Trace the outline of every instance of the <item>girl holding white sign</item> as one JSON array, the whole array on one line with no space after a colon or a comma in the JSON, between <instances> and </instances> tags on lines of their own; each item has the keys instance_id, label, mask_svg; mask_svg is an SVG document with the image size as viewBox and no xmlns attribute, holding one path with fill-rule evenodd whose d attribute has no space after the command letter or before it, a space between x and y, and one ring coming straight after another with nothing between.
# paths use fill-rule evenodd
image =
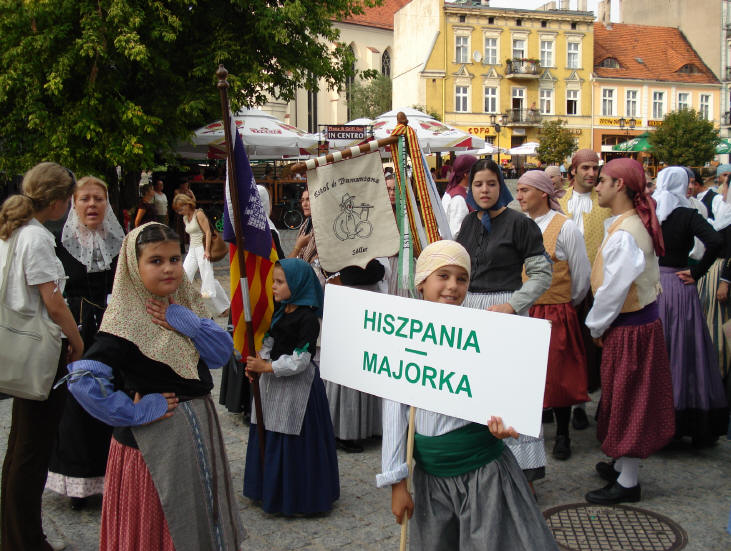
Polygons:
<instances>
[{"instance_id":1,"label":"girl holding white sign","mask_svg":"<svg viewBox=\"0 0 731 551\"><path fill-rule=\"evenodd\" d=\"M448 549L473 550L515 551L528 549L557 550L557 546L532 496L530 488L510 449L505 446L501 439L518 436L513 427L505 428L500 417L492 417L487 426L429 411L418 409L415 416L414 456L416 463L413 474L414 498L407 492L406 481L409 473L406 458L406 440L409 406L384 399L383 422L382 474L377 475L377 486L392 486L392 510L398 523L406 522L405 513L414 521L410 545L411 550L427 551ZM425 300L447 304L461 305L465 299L470 279L470 258L465 248L453 241L443 240L431 244L423 250L416 264L415 285Z\"/></svg>"},{"instance_id":2,"label":"girl holding white sign","mask_svg":"<svg viewBox=\"0 0 731 551\"><path fill-rule=\"evenodd\" d=\"M513 199L504 181L500 167L493 160L480 160L472 167L470 175L470 186L467 193L467 203L476 210L468 214L463 221L457 240L468 251L471 261L472 275L464 306L509 314L528 315L530 308L551 285L552 277L552 265L545 252L541 230L535 222L523 214L506 207ZM530 482L545 477L546 459L543 437L537 438L521 435L519 439L507 443ZM522 276L524 269L528 279L523 283Z\"/></svg>"},{"instance_id":3,"label":"girl holding white sign","mask_svg":"<svg viewBox=\"0 0 731 551\"><path fill-rule=\"evenodd\" d=\"M246 374L261 373L260 385L266 430L265 465L261 464L255 411L253 412L248 443L244 479L244 496L260 501L265 512L289 515L328 512L339 497L339 476L334 434L324 386L317 367L311 360L316 348L323 308L323 290L308 262L295 258L278 261L273 271L272 291L274 298L280 305L273 317L270 329L256 358L251 356L247 358Z\"/></svg>"}]
</instances>

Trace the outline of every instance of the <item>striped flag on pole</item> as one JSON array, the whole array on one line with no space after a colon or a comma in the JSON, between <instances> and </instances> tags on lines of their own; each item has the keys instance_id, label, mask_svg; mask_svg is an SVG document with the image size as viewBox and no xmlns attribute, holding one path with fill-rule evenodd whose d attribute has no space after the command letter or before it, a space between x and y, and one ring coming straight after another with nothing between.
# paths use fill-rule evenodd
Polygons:
<instances>
[{"instance_id":1,"label":"striped flag on pole","mask_svg":"<svg viewBox=\"0 0 731 551\"><path fill-rule=\"evenodd\" d=\"M278 258L267 219L267 215L264 211L243 142L234 124L231 130L234 139L234 155L238 188L239 205L233 205L230 197L228 182L226 186L226 209L224 209L224 240L230 243L230 274L232 323L234 327L233 339L235 348L245 357L249 354L249 347L246 341L246 322L251 319L254 331L255 349L259 349L270 324L273 311L273 301L271 289L273 267ZM236 206L239 210L243 231L243 251L238 250L235 243L235 231L233 225L233 210ZM244 254L246 270L245 274L240 274L238 254Z\"/></svg>"}]
</instances>

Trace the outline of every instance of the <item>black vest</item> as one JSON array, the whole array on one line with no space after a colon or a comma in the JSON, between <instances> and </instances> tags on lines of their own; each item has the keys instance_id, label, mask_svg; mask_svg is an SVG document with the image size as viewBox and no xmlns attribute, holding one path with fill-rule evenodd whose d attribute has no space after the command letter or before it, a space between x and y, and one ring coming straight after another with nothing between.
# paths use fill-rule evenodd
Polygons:
<instances>
[{"instance_id":1,"label":"black vest","mask_svg":"<svg viewBox=\"0 0 731 551\"><path fill-rule=\"evenodd\" d=\"M711 189L709 189L700 201L707 207L708 214L708 218L712 220L714 219L714 215L712 209L712 205L714 197L718 194Z\"/></svg>"}]
</instances>

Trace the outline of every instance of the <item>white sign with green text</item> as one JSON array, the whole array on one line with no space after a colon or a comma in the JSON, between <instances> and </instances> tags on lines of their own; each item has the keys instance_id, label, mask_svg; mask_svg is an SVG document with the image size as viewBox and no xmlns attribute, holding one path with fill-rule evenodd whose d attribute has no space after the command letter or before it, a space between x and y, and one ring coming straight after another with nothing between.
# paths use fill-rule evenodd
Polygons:
<instances>
[{"instance_id":1,"label":"white sign with green text","mask_svg":"<svg viewBox=\"0 0 731 551\"><path fill-rule=\"evenodd\" d=\"M399 297L335 285L326 285L320 356L320 371L323 379L364 392L424 409L484 424L493 415L502 417L506 426L513 426L519 433L539 437L550 336L550 323L544 320Z\"/></svg>"}]
</instances>

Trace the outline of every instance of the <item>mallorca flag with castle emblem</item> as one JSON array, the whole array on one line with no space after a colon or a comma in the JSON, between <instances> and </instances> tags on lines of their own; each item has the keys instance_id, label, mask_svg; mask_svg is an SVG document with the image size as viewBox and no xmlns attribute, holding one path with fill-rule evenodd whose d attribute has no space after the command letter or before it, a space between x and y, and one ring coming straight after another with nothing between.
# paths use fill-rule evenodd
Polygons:
<instances>
[{"instance_id":1,"label":"mallorca flag with castle emblem","mask_svg":"<svg viewBox=\"0 0 731 551\"><path fill-rule=\"evenodd\" d=\"M228 181L225 190L226 207L224 211L224 228L223 237L230 245L230 264L231 312L234 329L233 338L235 348L245 357L250 353L246 337L246 317L243 305L248 294L256 349L260 349L264 336L269 328L273 311L273 299L271 290L273 267L278 258L268 223L268 217L263 208L242 139L234 123L230 131L234 137L233 159L237 177L238 205L233 205L230 195ZM238 251L235 242L235 237L233 208L238 208L242 227L244 251ZM244 254L246 274L240 274L238 254Z\"/></svg>"}]
</instances>

